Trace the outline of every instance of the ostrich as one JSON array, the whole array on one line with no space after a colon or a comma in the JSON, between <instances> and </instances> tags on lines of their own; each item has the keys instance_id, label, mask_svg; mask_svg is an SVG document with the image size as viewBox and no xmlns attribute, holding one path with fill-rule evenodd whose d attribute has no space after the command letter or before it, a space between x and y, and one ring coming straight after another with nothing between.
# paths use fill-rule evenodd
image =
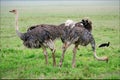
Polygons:
<instances>
[{"instance_id":1,"label":"ostrich","mask_svg":"<svg viewBox=\"0 0 120 80\"><path fill-rule=\"evenodd\" d=\"M19 31L18 22L18 11L16 10L10 10L12 11L8 11L15 14L15 27L16 33L20 38L23 42L24 46L26 46L28 48L42 48L43 50L44 55L45 57L45 61L47 65L48 63L48 55L46 49L47 47L50 48L51 52L52 50L53 65L54 66L56 66L55 53L55 49L54 45L53 40L60 35L59 32L59 31L55 25L50 25L44 24L41 26L47 26L44 28L40 26L42 25L38 25L30 27L27 31L28 32L22 33Z\"/></svg>"},{"instance_id":2,"label":"ostrich","mask_svg":"<svg viewBox=\"0 0 120 80\"><path fill-rule=\"evenodd\" d=\"M108 57L104 56L105 57L98 57L96 53L95 41L93 37L93 36L90 31L92 30L92 27L89 27L89 25L87 25L86 26L86 22L82 20L81 24L82 23L85 22L85 24L82 25L79 23L75 24L75 25L76 26L71 29L66 31L68 31L65 37L62 38L62 42L65 43L63 45L63 49L62 54L59 65L61 68L62 64L62 63L64 59L64 55L68 47L72 44L74 44L75 45L73 51L73 55L72 65L73 69L75 66L75 62L76 52L78 48L78 45L87 46L90 42L94 55L95 58L100 61L104 61L108 62ZM87 22L88 24L88 21Z\"/></svg>"}]
</instances>

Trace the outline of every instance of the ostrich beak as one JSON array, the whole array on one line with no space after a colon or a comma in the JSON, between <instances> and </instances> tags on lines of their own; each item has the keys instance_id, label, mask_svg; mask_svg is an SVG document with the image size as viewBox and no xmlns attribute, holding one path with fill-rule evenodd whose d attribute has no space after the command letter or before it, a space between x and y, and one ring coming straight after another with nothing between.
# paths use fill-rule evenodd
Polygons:
<instances>
[{"instance_id":1,"label":"ostrich beak","mask_svg":"<svg viewBox=\"0 0 120 80\"><path fill-rule=\"evenodd\" d=\"M17 11L16 10L16 9L10 11L8 12L15 13L15 15Z\"/></svg>"},{"instance_id":2,"label":"ostrich beak","mask_svg":"<svg viewBox=\"0 0 120 80\"><path fill-rule=\"evenodd\" d=\"M11 12L13 11L8 11Z\"/></svg>"}]
</instances>

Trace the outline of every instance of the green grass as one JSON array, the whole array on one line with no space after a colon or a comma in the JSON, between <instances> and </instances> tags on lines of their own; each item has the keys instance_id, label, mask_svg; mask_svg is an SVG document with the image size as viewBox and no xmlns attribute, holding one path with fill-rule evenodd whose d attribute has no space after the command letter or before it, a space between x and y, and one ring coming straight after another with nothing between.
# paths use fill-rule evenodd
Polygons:
<instances>
[{"instance_id":1,"label":"green grass","mask_svg":"<svg viewBox=\"0 0 120 80\"><path fill-rule=\"evenodd\" d=\"M120 79L120 75L119 77L120 71L120 51L119 46L120 48L120 43L119 26L120 28L119 19L120 15L119 14L119 7L117 6L77 6L73 5L73 6L68 5L66 6L48 6L50 5L44 6L37 6L31 7L20 5L22 6L13 5L15 6L11 6L7 5L9 6L3 6L1 7L0 20L0 51L0 78L3 79L17 79L15 78L24 79L50 79L69 79L67 78L74 79L97 79L95 78L104 79ZM108 63L100 61L95 60L92 52L90 44L86 47L79 46L80 50L77 51L76 60L76 68L72 68L71 66L72 60L72 53L73 45L68 48L66 52L63 64L63 65L60 69L58 66L60 59L62 51L62 43L59 39L55 41L56 49L56 53L57 67L53 67L52 62L52 57L51 50L47 49L49 57L48 58L49 64L45 66L45 61L44 56L42 52L42 49L27 49L27 48L23 46L22 42L16 35L14 27L14 15L8 12L10 10L16 8L19 10L19 24L20 30L21 32L25 32L29 26L33 26L32 25L45 23L52 24L59 24L64 22L68 19L72 19L76 21L80 21L83 17L89 17L92 21L93 25L93 29L92 34L93 34L96 41L97 53L100 57L105 55L109 57L109 61ZM108 41L112 42L108 48L98 48L98 45L104 42L108 42Z\"/></svg>"}]
</instances>

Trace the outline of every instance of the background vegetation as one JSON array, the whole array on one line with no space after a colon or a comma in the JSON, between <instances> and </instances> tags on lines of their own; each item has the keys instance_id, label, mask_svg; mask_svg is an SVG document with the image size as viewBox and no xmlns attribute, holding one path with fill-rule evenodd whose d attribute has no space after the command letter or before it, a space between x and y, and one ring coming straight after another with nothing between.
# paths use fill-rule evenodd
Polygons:
<instances>
[{"instance_id":1,"label":"background vegetation","mask_svg":"<svg viewBox=\"0 0 120 80\"><path fill-rule=\"evenodd\" d=\"M115 0L105 1L72 1L14 1L10 1L4 0L6 1L0 1L1 2L0 11L0 78L3 79L10 79L8 78L17 79L15 78L24 79L24 78L31 79L47 79L51 78L54 79L68 79L68 78L72 79L76 78L77 79L97 79L95 78L104 79L120 79L120 46L120 36L119 29L120 31L120 26L119 21L120 23L119 6L119 0L113 1ZM29 27L33 25L45 23L50 24L56 24L56 25L60 24L64 22L68 19L71 19L77 22L81 20L81 19L85 17L89 17L93 24L93 29L92 34L93 34L96 41L97 53L100 57L105 55L109 57L109 61L108 63L100 61L95 60L93 56L92 50L90 44L86 47L79 46L80 50L77 51L76 60L76 68L73 69L71 66L72 60L72 53L73 45L69 47L65 55L65 56L62 68L52 66L52 57L51 52L48 48L49 59L48 57L49 63L49 65L45 65L45 61L44 56L42 52L42 49L29 49L23 46L22 41L16 36L14 24L15 24L14 19L14 15L8 12L13 9L18 9L19 13L19 23L20 31L25 32ZM62 44L60 40L56 40L55 42L56 48L56 54L57 66L59 63L60 59L62 50L61 48ZM98 45L105 42L107 42L110 41L111 43L109 47L105 48L98 48Z\"/></svg>"}]
</instances>

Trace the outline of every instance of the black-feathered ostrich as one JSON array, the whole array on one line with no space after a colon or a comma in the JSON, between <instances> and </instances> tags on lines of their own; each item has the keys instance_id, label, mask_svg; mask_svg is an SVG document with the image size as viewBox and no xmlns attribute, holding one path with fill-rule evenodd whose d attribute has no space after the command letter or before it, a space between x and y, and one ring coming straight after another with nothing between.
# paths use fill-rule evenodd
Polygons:
<instances>
[{"instance_id":1,"label":"black-feathered ostrich","mask_svg":"<svg viewBox=\"0 0 120 80\"><path fill-rule=\"evenodd\" d=\"M10 10L12 11L8 11L15 14L15 26L17 35L18 35L23 42L24 45L29 48L42 48L43 50L43 51L45 58L46 64L48 64L48 55L46 49L47 47L51 49L52 53L53 61L53 65L56 66L55 53L55 49L54 45L53 40L57 38L56 37L60 36L59 31L55 25L49 25L45 24L33 26L28 29L27 32L23 33L22 34L19 30L18 23L18 11L16 10ZM44 26L46 27L43 27Z\"/></svg>"},{"instance_id":2,"label":"black-feathered ostrich","mask_svg":"<svg viewBox=\"0 0 120 80\"><path fill-rule=\"evenodd\" d=\"M78 48L78 45L86 46L90 43L93 50L94 56L97 60L102 61L108 61L108 57L104 56L106 57L98 57L96 53L95 41L92 34L91 35L92 26L91 22L87 20L83 20L80 22L76 23L74 27L71 28L73 29L68 30L70 29L65 30L67 31L67 35L66 33L65 37L62 38L63 44L64 42L63 49L63 50L59 65L61 68L62 64L63 60L64 60L64 56L65 52L70 45L73 44L75 45L73 51L73 55L72 66L74 69L75 65L75 61L77 60L75 60L77 48Z\"/></svg>"}]
</instances>

